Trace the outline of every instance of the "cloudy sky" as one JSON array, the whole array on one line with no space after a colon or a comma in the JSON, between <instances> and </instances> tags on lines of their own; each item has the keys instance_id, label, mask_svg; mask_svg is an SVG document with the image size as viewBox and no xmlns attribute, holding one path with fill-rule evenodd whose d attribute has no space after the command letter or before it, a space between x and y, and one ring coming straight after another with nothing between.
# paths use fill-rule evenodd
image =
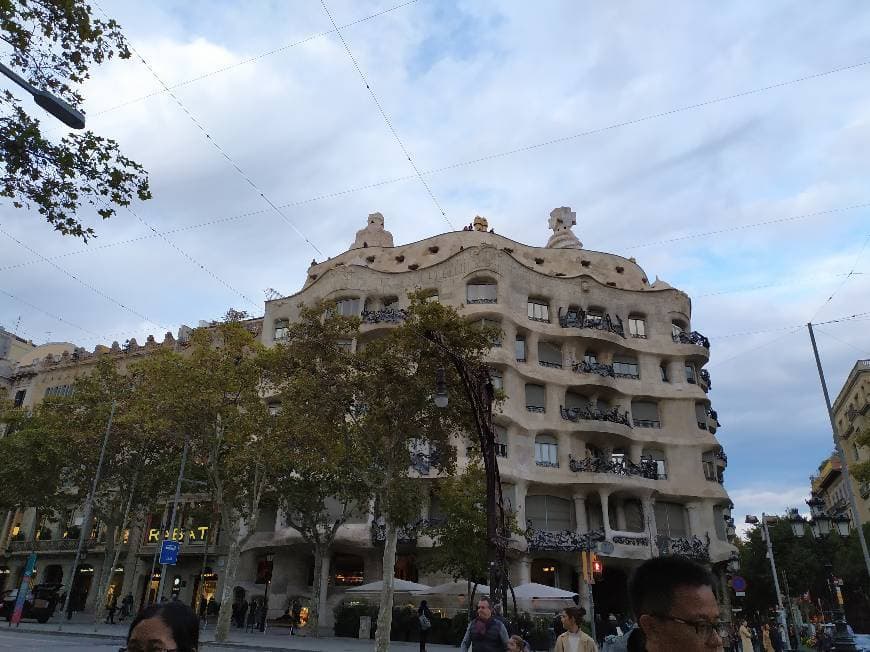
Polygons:
<instances>
[{"instance_id":1,"label":"cloudy sky","mask_svg":"<svg viewBox=\"0 0 870 652\"><path fill-rule=\"evenodd\" d=\"M266 287L288 294L300 289L309 263L344 251L369 212L382 211L398 244L466 225L478 213L500 233L528 244L545 245L549 210L571 205L579 217L575 231L587 248L634 256L651 278L660 277L693 296L693 327L712 338L712 402L725 426L718 432L730 457L726 481L738 516L803 504L808 478L833 445L804 324L870 312L870 190L867 182L870 136L870 7L860 2L449 2L442 0L297 0L290 2L130 2L101 0L102 9L119 20L141 59L113 62L95 71L85 90L89 128L118 140L125 152L150 170L154 199L103 223L86 214L100 236L88 246L56 235L34 215L0 205L0 324L38 342L64 340L87 346L155 334L220 316L231 306L260 314ZM834 395L856 359L870 357L870 322L865 318L821 325L817 338Z\"/></svg>"}]
</instances>

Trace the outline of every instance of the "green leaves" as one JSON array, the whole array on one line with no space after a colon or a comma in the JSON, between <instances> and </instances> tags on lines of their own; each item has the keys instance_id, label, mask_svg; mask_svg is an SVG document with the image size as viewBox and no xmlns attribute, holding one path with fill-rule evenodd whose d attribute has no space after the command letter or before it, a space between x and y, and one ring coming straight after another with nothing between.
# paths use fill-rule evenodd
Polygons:
<instances>
[{"instance_id":1,"label":"green leaves","mask_svg":"<svg viewBox=\"0 0 870 652\"><path fill-rule=\"evenodd\" d=\"M116 214L116 207L128 207L135 197L143 201L151 198L147 173L142 166L123 155L115 141L98 136L89 131L72 133L55 143L42 136L40 120L31 117L8 90L0 94L0 141L3 155L0 159L0 196L9 197L16 208L33 208L60 233L87 240L95 235L93 228L84 225L77 215L85 199L104 220ZM92 19L89 6L80 0L64 0L60 2L39 2L20 0L3 0L0 4L0 35L10 46L11 66L37 88L49 91L77 107L84 100L75 87L88 78L90 65L101 62L117 53L123 59L130 55L117 22Z\"/></svg>"}]
</instances>

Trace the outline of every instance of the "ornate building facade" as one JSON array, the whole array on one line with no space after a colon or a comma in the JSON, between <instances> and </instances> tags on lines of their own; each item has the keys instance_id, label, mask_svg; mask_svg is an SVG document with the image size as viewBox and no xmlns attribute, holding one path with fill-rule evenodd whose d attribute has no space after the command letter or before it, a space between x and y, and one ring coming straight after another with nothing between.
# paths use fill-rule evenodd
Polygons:
<instances>
[{"instance_id":1,"label":"ornate building facade","mask_svg":"<svg viewBox=\"0 0 870 652\"><path fill-rule=\"evenodd\" d=\"M420 288L472 321L498 326L504 334L489 355L493 381L508 397L494 416L505 501L528 531L510 543L510 578L514 585L532 581L577 591L588 601L588 592L579 570L579 546L588 539L611 542L613 551L603 556L606 571L594 590L599 612L628 613L626 582L632 569L653 555L683 553L711 564L724 578L725 566L733 556L731 504L723 485L727 458L715 435L719 424L708 395L710 342L692 329L691 298L658 278L652 283L634 259L584 249L572 230L576 215L565 206L552 211L549 223L553 233L544 247L524 245L490 231L484 218L477 217L471 227L396 247L380 213L371 214L348 250L322 263L312 262L302 289L296 294L266 302L264 318L249 322L268 347L280 341L301 306L332 298L342 313L362 317L360 336L346 345L355 348L402 320L408 292ZM287 526L280 512L264 513L242 556L236 589L248 599L267 593L271 616L281 615L293 599L308 600L314 580L312 558L298 533ZM382 533L371 515L359 515L341 527L323 575L326 623L349 587L381 578ZM222 583L223 552L218 538L209 549L193 537L172 577L181 599L194 600L202 567L208 566L213 591ZM145 595L155 543L148 540L152 528L146 525L129 534L138 546L127 557L118 589ZM433 585L449 578L419 569L433 542L409 535L400 540L396 576ZM33 384L33 397L62 382L58 368L73 363L69 352L63 360L38 361L31 380L23 369L11 382L16 391ZM9 533L17 518L19 532L34 529L24 513L8 516L0 544L7 552L0 568L15 577L24 555ZM170 339L123 351L105 350L121 359L154 346L178 346ZM185 525L191 532L205 525L192 507ZM64 573L72 572L69 550L56 553ZM438 500L434 496L422 518L438 517ZM462 465L471 440L457 440ZM262 581L264 562L272 565L270 584Z\"/></svg>"}]
</instances>

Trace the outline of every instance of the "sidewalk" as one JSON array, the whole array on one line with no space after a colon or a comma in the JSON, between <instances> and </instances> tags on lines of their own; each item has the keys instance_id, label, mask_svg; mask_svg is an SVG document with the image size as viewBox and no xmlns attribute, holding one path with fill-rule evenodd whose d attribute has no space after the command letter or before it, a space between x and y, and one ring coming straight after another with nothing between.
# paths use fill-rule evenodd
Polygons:
<instances>
[{"instance_id":1,"label":"sidewalk","mask_svg":"<svg viewBox=\"0 0 870 652\"><path fill-rule=\"evenodd\" d=\"M266 633L256 632L246 632L235 628L231 629L229 641L221 643L214 642L214 625L210 623L200 634L201 649L208 650L228 649L243 650L247 649L306 652L362 652L374 649L374 642L350 638L322 637L318 639L300 636L289 636L289 631L282 627L270 627ZM13 627L12 631L70 636L76 637L104 638L108 641L123 643L129 627L129 621L113 625L99 624L95 629L92 619L86 614L76 614L71 621L61 620L56 616L44 624L24 620L17 629ZM393 641L390 645L391 650L408 652L419 649L419 643ZM437 652L457 649L448 645L427 644L427 648ZM60 625L62 630L58 631Z\"/></svg>"}]
</instances>

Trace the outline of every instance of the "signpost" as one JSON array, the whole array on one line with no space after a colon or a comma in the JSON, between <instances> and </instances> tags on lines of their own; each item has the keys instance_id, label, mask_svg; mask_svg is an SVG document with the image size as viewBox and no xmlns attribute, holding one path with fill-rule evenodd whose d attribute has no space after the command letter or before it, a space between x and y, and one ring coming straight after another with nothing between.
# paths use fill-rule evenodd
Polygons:
<instances>
[{"instance_id":1,"label":"signpost","mask_svg":"<svg viewBox=\"0 0 870 652\"><path fill-rule=\"evenodd\" d=\"M37 557L34 551L29 556L24 570L24 574L18 592L12 615L9 621L10 627L14 623L18 627L22 617L24 605L29 591L30 581L34 571Z\"/></svg>"},{"instance_id":2,"label":"signpost","mask_svg":"<svg viewBox=\"0 0 870 652\"><path fill-rule=\"evenodd\" d=\"M177 564L178 557L180 550L180 544L178 541L170 540L163 540L161 545L160 552L159 563L162 565L173 565Z\"/></svg>"},{"instance_id":3,"label":"signpost","mask_svg":"<svg viewBox=\"0 0 870 652\"><path fill-rule=\"evenodd\" d=\"M745 597L745 593L747 586L746 580L741 576L734 576L731 581L731 585L737 597Z\"/></svg>"}]
</instances>

